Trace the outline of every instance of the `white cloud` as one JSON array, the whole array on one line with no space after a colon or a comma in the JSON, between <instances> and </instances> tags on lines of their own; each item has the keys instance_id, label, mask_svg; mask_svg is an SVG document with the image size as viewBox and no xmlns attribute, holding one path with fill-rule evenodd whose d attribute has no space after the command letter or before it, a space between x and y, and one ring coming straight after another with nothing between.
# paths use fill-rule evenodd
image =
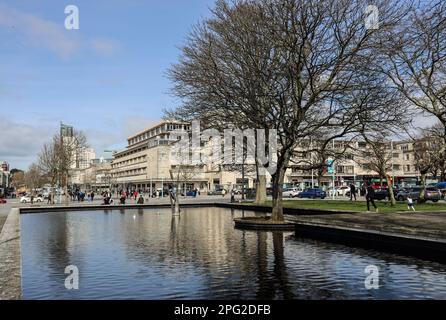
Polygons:
<instances>
[{"instance_id":1,"label":"white cloud","mask_svg":"<svg viewBox=\"0 0 446 320\"><path fill-rule=\"evenodd\" d=\"M110 56L116 53L119 48L119 46L117 42L113 40L105 39L94 39L90 41L90 45L93 51L100 55L105 56Z\"/></svg>"},{"instance_id":2,"label":"white cloud","mask_svg":"<svg viewBox=\"0 0 446 320\"><path fill-rule=\"evenodd\" d=\"M160 122L160 120L151 118L141 117L133 116L135 117L129 117L125 118L122 124L122 136L125 140L129 137L134 135L142 131L151 127Z\"/></svg>"},{"instance_id":3,"label":"white cloud","mask_svg":"<svg viewBox=\"0 0 446 320\"><path fill-rule=\"evenodd\" d=\"M0 143L0 161L5 161L9 162L11 167L18 167L22 169L27 169L28 165L37 159L37 155L41 149L44 142L48 141L54 133L54 128L49 126L37 126L26 124L13 122L4 118L0 118L0 124L2 139Z\"/></svg>"},{"instance_id":4,"label":"white cloud","mask_svg":"<svg viewBox=\"0 0 446 320\"><path fill-rule=\"evenodd\" d=\"M14 32L25 46L29 47L42 48L51 51L61 58L66 59L78 53L83 50L92 51L98 55L109 56L115 53L118 47L115 41L108 39L97 39L93 38L89 39L83 38L80 34L79 30L66 30L63 22L56 23L33 14L22 12L0 3L0 26Z\"/></svg>"}]
</instances>

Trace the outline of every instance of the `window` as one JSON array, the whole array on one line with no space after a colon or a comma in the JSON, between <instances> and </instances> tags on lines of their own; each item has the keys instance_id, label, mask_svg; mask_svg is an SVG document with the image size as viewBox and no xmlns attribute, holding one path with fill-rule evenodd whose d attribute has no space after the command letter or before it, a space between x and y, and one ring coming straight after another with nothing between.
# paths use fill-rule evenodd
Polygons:
<instances>
[{"instance_id":1,"label":"window","mask_svg":"<svg viewBox=\"0 0 446 320\"><path fill-rule=\"evenodd\" d=\"M393 158L399 158L399 154L397 153L393 153Z\"/></svg>"},{"instance_id":2,"label":"window","mask_svg":"<svg viewBox=\"0 0 446 320\"><path fill-rule=\"evenodd\" d=\"M411 169L410 165L406 165L406 170L404 171L409 172L410 172Z\"/></svg>"},{"instance_id":3,"label":"window","mask_svg":"<svg viewBox=\"0 0 446 320\"><path fill-rule=\"evenodd\" d=\"M405 160L410 160L410 154L406 154L405 156Z\"/></svg>"}]
</instances>

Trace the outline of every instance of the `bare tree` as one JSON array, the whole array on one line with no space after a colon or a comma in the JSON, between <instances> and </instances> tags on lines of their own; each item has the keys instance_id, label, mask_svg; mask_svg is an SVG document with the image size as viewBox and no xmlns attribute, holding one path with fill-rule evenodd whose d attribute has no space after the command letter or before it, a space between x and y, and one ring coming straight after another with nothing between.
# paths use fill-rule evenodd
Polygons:
<instances>
[{"instance_id":1,"label":"bare tree","mask_svg":"<svg viewBox=\"0 0 446 320\"><path fill-rule=\"evenodd\" d=\"M443 126L440 122L430 127L422 130L422 134L427 140L431 141L428 152L429 152L432 164L430 171L432 177L440 180L441 181L446 181L446 142L443 138L444 135L443 130Z\"/></svg>"},{"instance_id":2,"label":"bare tree","mask_svg":"<svg viewBox=\"0 0 446 320\"><path fill-rule=\"evenodd\" d=\"M54 190L57 184L64 187L66 203L68 203L68 183L70 170L76 167L79 167L79 161L81 157L81 154L87 146L85 135L81 132L74 132L72 136L66 137L58 134L54 136L50 142L44 144L38 157L39 159L39 166L49 179L53 190L51 197L54 204Z\"/></svg>"},{"instance_id":3,"label":"bare tree","mask_svg":"<svg viewBox=\"0 0 446 320\"><path fill-rule=\"evenodd\" d=\"M364 159L366 159L370 169L376 173L379 177L381 187L383 187L383 180L387 179L387 184L391 206L395 206L396 204L395 196L393 190L393 179L390 174L393 168L393 151L391 147L391 141L387 140L387 135L383 132L378 132L373 135L364 133L363 138L366 143L366 148L362 150L359 150L359 156Z\"/></svg>"},{"instance_id":4,"label":"bare tree","mask_svg":"<svg viewBox=\"0 0 446 320\"><path fill-rule=\"evenodd\" d=\"M422 2L419 6L412 8L400 25L382 37L383 43L381 53L382 57L380 65L381 71L385 73L393 84L416 109L435 117L440 123L436 133L441 133L442 144L446 144L446 22L446 2L442 0L437 0L430 2Z\"/></svg>"},{"instance_id":5,"label":"bare tree","mask_svg":"<svg viewBox=\"0 0 446 320\"><path fill-rule=\"evenodd\" d=\"M21 171L22 170L17 170L11 174L11 185L14 189L18 190L16 189L20 188L25 185L25 172Z\"/></svg>"},{"instance_id":6,"label":"bare tree","mask_svg":"<svg viewBox=\"0 0 446 320\"><path fill-rule=\"evenodd\" d=\"M53 140L52 142L44 144L38 156L38 164L39 168L47 177L51 186L51 202L54 203L54 190L56 186L57 181L60 175L59 168L59 161L58 150L55 142Z\"/></svg>"},{"instance_id":7,"label":"bare tree","mask_svg":"<svg viewBox=\"0 0 446 320\"><path fill-rule=\"evenodd\" d=\"M370 125L377 122L378 115L376 106L368 104L366 109L354 103L349 92L368 89L373 84L374 80L360 72L374 57L373 53L379 34L396 23L403 12L398 1L376 1L381 13L380 30L365 28L367 1L344 0L340 1L267 0L263 1L235 1L230 4L224 1L218 1L212 17L196 27L183 50L183 55L178 64L172 67L170 76L174 83L174 93L183 99L183 105L176 113L185 118L198 118L210 125L231 123L245 128L276 129L278 134L277 169L272 175L273 189L273 220L283 220L282 189L286 170L289 166L293 151L302 139L306 139L314 133L330 129L335 136L341 136L353 131L360 119ZM382 115L381 121L388 120Z\"/></svg>"},{"instance_id":8,"label":"bare tree","mask_svg":"<svg viewBox=\"0 0 446 320\"><path fill-rule=\"evenodd\" d=\"M36 189L42 187L42 186L44 182L44 178L43 174L41 170L37 164L31 164L28 170L25 172L24 179L27 188L31 190L32 195L36 195Z\"/></svg>"}]
</instances>

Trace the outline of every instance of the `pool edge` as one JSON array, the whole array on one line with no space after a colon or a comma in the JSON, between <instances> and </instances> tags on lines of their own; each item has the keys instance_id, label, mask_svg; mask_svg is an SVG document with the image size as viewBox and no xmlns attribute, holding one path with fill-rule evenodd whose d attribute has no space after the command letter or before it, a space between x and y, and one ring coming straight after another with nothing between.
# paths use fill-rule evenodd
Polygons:
<instances>
[{"instance_id":1,"label":"pool edge","mask_svg":"<svg viewBox=\"0 0 446 320\"><path fill-rule=\"evenodd\" d=\"M0 300L22 300L22 279L21 256L20 222L20 209L16 208L12 208L6 220L0 233Z\"/></svg>"}]
</instances>

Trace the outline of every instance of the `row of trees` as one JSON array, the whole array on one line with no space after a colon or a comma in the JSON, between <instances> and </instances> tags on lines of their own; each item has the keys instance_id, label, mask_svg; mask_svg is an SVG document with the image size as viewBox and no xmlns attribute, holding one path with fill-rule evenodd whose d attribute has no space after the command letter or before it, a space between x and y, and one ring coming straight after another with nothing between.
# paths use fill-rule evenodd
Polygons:
<instances>
[{"instance_id":1,"label":"row of trees","mask_svg":"<svg viewBox=\"0 0 446 320\"><path fill-rule=\"evenodd\" d=\"M51 140L43 145L36 162L31 164L26 172L17 173L15 183L18 187L23 185L34 194L35 190L47 184L51 185L51 200L54 204L55 198L54 190L58 187L63 188L66 196L68 193L68 186L70 169L76 166L81 156L82 151L88 147L86 136L81 131L74 131L72 135L68 136L63 136L59 134L54 135ZM68 202L69 198L67 195L64 200Z\"/></svg>"},{"instance_id":2,"label":"row of trees","mask_svg":"<svg viewBox=\"0 0 446 320\"><path fill-rule=\"evenodd\" d=\"M446 142L446 33L446 3L439 1L432 3L411 3L394 0L374 0L380 19L371 25L368 0L330 0L320 1L290 0L235 0L231 2L218 0L210 18L197 24L186 41L180 60L171 67L169 74L173 84L173 93L183 101L179 108L167 111L167 116L183 120L200 119L203 127L219 129L232 128L276 129L278 137L277 169L272 176L273 192L273 220L283 220L282 189L286 169L291 166L299 152L297 147L309 141L316 141L309 150L321 156L318 164L312 164L314 170L321 169L325 164L327 147L334 138L360 138L370 142L374 141L376 131L386 136L407 131L414 116L421 111L436 117L442 141ZM258 175L257 192L264 176Z\"/></svg>"}]
</instances>

